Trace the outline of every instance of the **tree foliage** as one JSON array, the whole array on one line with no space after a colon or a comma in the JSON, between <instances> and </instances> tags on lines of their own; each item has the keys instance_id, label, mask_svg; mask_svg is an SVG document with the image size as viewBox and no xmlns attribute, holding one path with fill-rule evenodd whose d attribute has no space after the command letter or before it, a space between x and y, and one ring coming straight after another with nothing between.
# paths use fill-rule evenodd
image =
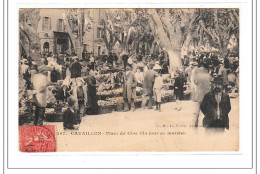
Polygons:
<instances>
[{"instance_id":1,"label":"tree foliage","mask_svg":"<svg viewBox=\"0 0 260 174\"><path fill-rule=\"evenodd\" d=\"M151 30L148 24L149 20L148 16L145 12L144 14L142 9L107 9L106 8L104 17L102 18L102 22L104 26L104 40L109 50L111 50L114 45L118 42L120 45L122 50L136 50L137 46L138 46L139 42L147 36L148 36Z\"/></svg>"}]
</instances>

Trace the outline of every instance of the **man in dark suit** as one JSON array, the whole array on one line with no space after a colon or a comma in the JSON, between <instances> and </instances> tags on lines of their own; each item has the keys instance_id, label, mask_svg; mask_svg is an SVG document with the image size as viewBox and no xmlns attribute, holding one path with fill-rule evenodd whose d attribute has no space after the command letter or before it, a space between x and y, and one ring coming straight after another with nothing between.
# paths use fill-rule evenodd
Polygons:
<instances>
[{"instance_id":1,"label":"man in dark suit","mask_svg":"<svg viewBox=\"0 0 260 174\"><path fill-rule=\"evenodd\" d=\"M212 78L212 81L213 87L211 91L205 95L200 106L200 108L202 112L205 116L203 120L203 127L207 130L214 129L222 131L224 131L226 127L227 131L229 128L229 119L228 115L231 109L230 99L228 95L229 94L224 93L223 90L224 83L223 81L223 77L219 76Z\"/></svg>"},{"instance_id":2,"label":"man in dark suit","mask_svg":"<svg viewBox=\"0 0 260 174\"><path fill-rule=\"evenodd\" d=\"M79 60L78 57L75 56L72 58L74 62L72 63L69 69L70 69L71 74L71 78L76 78L81 77L81 71L82 67L80 63L79 64Z\"/></svg>"}]
</instances>

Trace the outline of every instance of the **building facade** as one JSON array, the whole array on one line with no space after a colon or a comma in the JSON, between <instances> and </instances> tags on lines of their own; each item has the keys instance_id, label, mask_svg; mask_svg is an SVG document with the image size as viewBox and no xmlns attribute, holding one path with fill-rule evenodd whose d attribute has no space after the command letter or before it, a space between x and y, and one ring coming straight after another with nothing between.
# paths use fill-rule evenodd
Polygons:
<instances>
[{"instance_id":1,"label":"building facade","mask_svg":"<svg viewBox=\"0 0 260 174\"><path fill-rule=\"evenodd\" d=\"M91 52L96 56L101 55L103 52L106 53L106 47L103 41L102 35L104 28L99 22L102 15L102 9L40 9L40 18L38 27L37 32L39 34L40 44L40 50L42 54L46 54L51 53L56 54L75 51L76 54L80 54L85 48L89 53Z\"/></svg>"},{"instance_id":2,"label":"building facade","mask_svg":"<svg viewBox=\"0 0 260 174\"><path fill-rule=\"evenodd\" d=\"M103 17L104 13L102 9L86 9L85 12L85 25L84 29L85 33L83 39L83 41L84 49L88 51L93 53L93 55L98 56L102 54L103 53L107 54L107 51L106 46L103 40L103 38L104 26L100 24L100 19Z\"/></svg>"},{"instance_id":3,"label":"building facade","mask_svg":"<svg viewBox=\"0 0 260 174\"><path fill-rule=\"evenodd\" d=\"M40 42L40 49L42 54L55 53L53 54L59 53L63 53L67 51L71 51L71 43L70 38L68 32L65 31L64 20L64 14L63 9L42 9L41 8L40 13L41 19L40 17L37 33L38 31Z\"/></svg>"}]
</instances>

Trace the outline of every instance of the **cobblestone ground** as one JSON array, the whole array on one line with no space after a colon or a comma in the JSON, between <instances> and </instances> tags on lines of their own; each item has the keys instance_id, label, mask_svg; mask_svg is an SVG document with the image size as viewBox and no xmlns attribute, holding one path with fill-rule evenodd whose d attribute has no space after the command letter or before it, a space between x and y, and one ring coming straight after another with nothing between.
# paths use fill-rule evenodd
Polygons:
<instances>
[{"instance_id":1,"label":"cobblestone ground","mask_svg":"<svg viewBox=\"0 0 260 174\"><path fill-rule=\"evenodd\" d=\"M101 115L87 116L83 117L82 122L79 126L78 130L68 130L64 131L61 122L57 122L53 123L45 122L45 124L52 125L56 125L57 131L56 140L57 138L57 150L60 151L209 151L214 150L221 151L238 150L239 134L239 107L239 98L231 99L232 110L229 115L230 123L230 129L225 131L224 133L215 133L217 132L206 133L202 125L202 121L204 114L200 113L198 129L193 127L193 122L195 106L193 101L182 101L182 110L180 111L175 110L176 102L171 102L162 104L162 112L151 110L138 109L134 112L115 112Z\"/></svg>"}]
</instances>

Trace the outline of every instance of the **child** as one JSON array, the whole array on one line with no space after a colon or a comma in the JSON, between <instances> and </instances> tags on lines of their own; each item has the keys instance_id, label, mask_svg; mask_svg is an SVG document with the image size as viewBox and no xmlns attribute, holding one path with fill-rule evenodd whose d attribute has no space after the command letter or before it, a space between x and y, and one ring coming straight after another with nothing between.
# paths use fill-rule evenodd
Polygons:
<instances>
[{"instance_id":1,"label":"child","mask_svg":"<svg viewBox=\"0 0 260 174\"><path fill-rule=\"evenodd\" d=\"M76 121L76 115L74 107L75 102L76 102L75 98L71 96L71 97L68 98L68 107L63 114L63 125L64 129L74 129L74 125Z\"/></svg>"},{"instance_id":2,"label":"child","mask_svg":"<svg viewBox=\"0 0 260 174\"><path fill-rule=\"evenodd\" d=\"M163 78L161 77L161 73L160 73L162 68L161 67L159 64L155 64L154 68L153 69L155 72L155 80L153 88L154 94L154 99L156 103L156 107L155 110L159 110L160 113L161 111L161 91L163 87Z\"/></svg>"},{"instance_id":3,"label":"child","mask_svg":"<svg viewBox=\"0 0 260 174\"><path fill-rule=\"evenodd\" d=\"M174 89L174 93L176 97L176 101L177 107L174 108L178 111L180 111L182 109L181 106L181 101L183 98L184 86L185 80L183 75L181 71L180 70L176 70L175 75Z\"/></svg>"}]
</instances>

